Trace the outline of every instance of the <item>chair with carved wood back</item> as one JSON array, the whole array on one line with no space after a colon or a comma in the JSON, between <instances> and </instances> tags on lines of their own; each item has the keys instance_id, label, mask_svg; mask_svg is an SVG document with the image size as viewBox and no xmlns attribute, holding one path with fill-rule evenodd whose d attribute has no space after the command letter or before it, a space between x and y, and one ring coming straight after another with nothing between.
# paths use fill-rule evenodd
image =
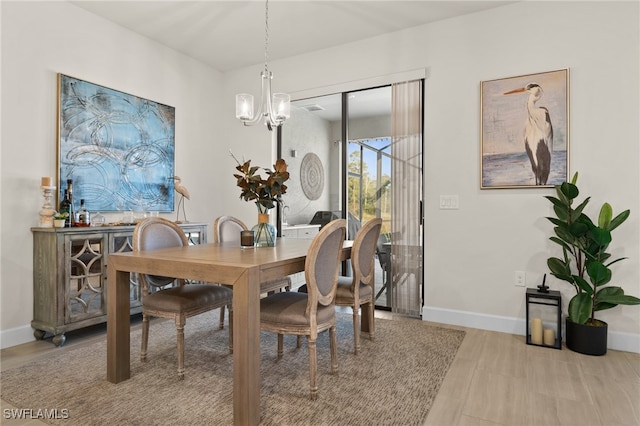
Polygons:
<instances>
[{"instance_id":1,"label":"chair with carved wood back","mask_svg":"<svg viewBox=\"0 0 640 426\"><path fill-rule=\"evenodd\" d=\"M348 306L352 308L353 316L354 344L354 353L358 354L360 350L360 310L363 306L363 316L366 312L369 328L369 339L374 341L374 311L375 300L374 296L375 284L375 258L378 240L382 225L382 218L376 218L368 221L356 232L351 251L351 276L338 276L338 282L335 302L336 306ZM306 285L299 288L298 291L307 292ZM296 345L300 348L300 339Z\"/></svg>"},{"instance_id":2,"label":"chair with carved wood back","mask_svg":"<svg viewBox=\"0 0 640 426\"><path fill-rule=\"evenodd\" d=\"M232 216L220 216L214 222L214 242L228 242L240 244L240 231L244 230L248 230L248 227L240 220ZM261 284L261 293L267 293L284 289L288 291L291 287L291 280L289 276L266 281Z\"/></svg>"},{"instance_id":3,"label":"chair with carved wood back","mask_svg":"<svg viewBox=\"0 0 640 426\"><path fill-rule=\"evenodd\" d=\"M305 262L305 274L308 292L283 292L270 295L260 300L260 320L261 330L278 333L278 359L283 355L283 334L303 335L307 337L308 342L310 381L310 396L312 400L317 399L318 390L317 383L317 366L316 343L318 333L329 330L332 374L337 372L337 351L335 306L339 261L346 233L346 220L338 219L326 224L315 237L310 245Z\"/></svg>"},{"instance_id":4,"label":"chair with carved wood back","mask_svg":"<svg viewBox=\"0 0 640 426\"><path fill-rule=\"evenodd\" d=\"M375 269L375 258L378 239L382 225L382 218L376 218L367 221L357 233L354 239L351 254L351 276L339 276L335 304L339 306L350 306L353 311L354 353L358 354L360 350L360 336L359 311L362 306L362 315L367 315L369 327L369 339L374 341Z\"/></svg>"},{"instance_id":5,"label":"chair with carved wood back","mask_svg":"<svg viewBox=\"0 0 640 426\"><path fill-rule=\"evenodd\" d=\"M142 361L146 360L149 332L149 316L173 319L176 325L177 339L177 346L178 376L180 380L184 377L184 328L187 318L218 308L227 306L232 313L232 291L228 288L219 285L197 284L187 284L184 280L161 276L142 274L138 274L142 292L143 323L142 328L142 340L140 357ZM136 225L133 235L133 252L189 245L188 241L183 231L175 223L160 217L151 217L143 220ZM230 320L229 329L229 349L233 351L232 340L232 332L233 324Z\"/></svg>"},{"instance_id":6,"label":"chair with carved wood back","mask_svg":"<svg viewBox=\"0 0 640 426\"><path fill-rule=\"evenodd\" d=\"M213 234L214 242L219 243L235 243L240 244L240 231L249 229L240 219L228 215L224 215L215 219L213 229ZM266 281L262 283L260 289L261 293L268 293L276 291L281 291L283 288L288 291L291 287L291 279L287 276ZM225 310L222 306L220 314L220 328L222 328L224 323L224 314Z\"/></svg>"}]
</instances>

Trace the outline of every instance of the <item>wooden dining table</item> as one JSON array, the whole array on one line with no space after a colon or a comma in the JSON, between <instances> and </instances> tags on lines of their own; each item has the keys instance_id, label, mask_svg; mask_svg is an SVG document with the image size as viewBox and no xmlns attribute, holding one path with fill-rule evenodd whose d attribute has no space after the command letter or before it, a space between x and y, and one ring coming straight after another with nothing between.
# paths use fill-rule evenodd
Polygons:
<instances>
[{"instance_id":1,"label":"wooden dining table","mask_svg":"<svg viewBox=\"0 0 640 426\"><path fill-rule=\"evenodd\" d=\"M274 247L244 249L235 244L206 244L146 251L109 254L107 265L107 381L117 383L130 379L130 272L175 277L209 283L220 283L232 286L233 294L233 422L237 425L257 425L260 421L260 282L304 271L306 256L312 240L287 238L279 238ZM341 254L341 261L350 258L352 241L346 241ZM368 331L368 326L363 315L362 331Z\"/></svg>"}]
</instances>

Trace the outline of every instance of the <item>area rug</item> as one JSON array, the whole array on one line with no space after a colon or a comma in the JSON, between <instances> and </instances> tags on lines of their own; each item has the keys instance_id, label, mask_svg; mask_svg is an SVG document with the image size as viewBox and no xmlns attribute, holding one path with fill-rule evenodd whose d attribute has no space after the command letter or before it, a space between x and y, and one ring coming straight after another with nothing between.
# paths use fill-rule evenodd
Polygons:
<instances>
[{"instance_id":1,"label":"area rug","mask_svg":"<svg viewBox=\"0 0 640 426\"><path fill-rule=\"evenodd\" d=\"M185 329L185 379L178 381L176 371L175 327L172 321L152 321L147 362L139 362L140 329L131 332L131 379L116 385L106 381L106 340L70 350L2 373L0 377L2 399L33 414L48 412L57 414L57 419L41 419L49 424L78 425L232 425L232 358L227 349L227 329L217 330L218 310L188 319ZM361 353L354 356L351 315L340 313L337 326L339 374L331 375L328 332L318 337L318 401L309 400L308 352L305 339L301 349L296 349L295 336L285 336L285 354L279 361L276 356L277 344L275 334L261 333L261 425L419 425L423 423L451 363L464 337L464 331L435 327L415 319L376 320L376 339L372 342L363 336Z\"/></svg>"}]
</instances>

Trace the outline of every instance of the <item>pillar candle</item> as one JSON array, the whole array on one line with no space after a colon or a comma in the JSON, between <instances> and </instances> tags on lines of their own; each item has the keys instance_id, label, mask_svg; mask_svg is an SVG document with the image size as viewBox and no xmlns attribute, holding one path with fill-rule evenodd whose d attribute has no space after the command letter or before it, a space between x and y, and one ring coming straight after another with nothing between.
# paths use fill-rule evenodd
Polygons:
<instances>
[{"instance_id":1,"label":"pillar candle","mask_svg":"<svg viewBox=\"0 0 640 426\"><path fill-rule=\"evenodd\" d=\"M543 326L541 318L533 318L531 325L531 343L541 345L543 342Z\"/></svg>"},{"instance_id":2,"label":"pillar candle","mask_svg":"<svg viewBox=\"0 0 640 426\"><path fill-rule=\"evenodd\" d=\"M50 187L51 185L52 178L50 177L42 177L41 180L41 186L46 187Z\"/></svg>"},{"instance_id":3,"label":"pillar candle","mask_svg":"<svg viewBox=\"0 0 640 426\"><path fill-rule=\"evenodd\" d=\"M545 328L544 331L544 345L551 346L555 345L555 330L551 328Z\"/></svg>"}]
</instances>

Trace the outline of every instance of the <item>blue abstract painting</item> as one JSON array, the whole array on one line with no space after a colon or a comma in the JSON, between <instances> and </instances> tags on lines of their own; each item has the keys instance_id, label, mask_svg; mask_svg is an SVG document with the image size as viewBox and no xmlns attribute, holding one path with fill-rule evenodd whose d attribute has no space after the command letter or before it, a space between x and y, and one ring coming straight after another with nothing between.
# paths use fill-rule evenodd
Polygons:
<instances>
[{"instance_id":1,"label":"blue abstract painting","mask_svg":"<svg viewBox=\"0 0 640 426\"><path fill-rule=\"evenodd\" d=\"M148 211L171 212L174 208L174 193L173 188L175 141L175 108L58 73L59 111L59 185L59 200L67 186L67 180L72 178L74 203L78 209L80 199L84 199L87 210L104 212L125 211Z\"/></svg>"}]
</instances>

